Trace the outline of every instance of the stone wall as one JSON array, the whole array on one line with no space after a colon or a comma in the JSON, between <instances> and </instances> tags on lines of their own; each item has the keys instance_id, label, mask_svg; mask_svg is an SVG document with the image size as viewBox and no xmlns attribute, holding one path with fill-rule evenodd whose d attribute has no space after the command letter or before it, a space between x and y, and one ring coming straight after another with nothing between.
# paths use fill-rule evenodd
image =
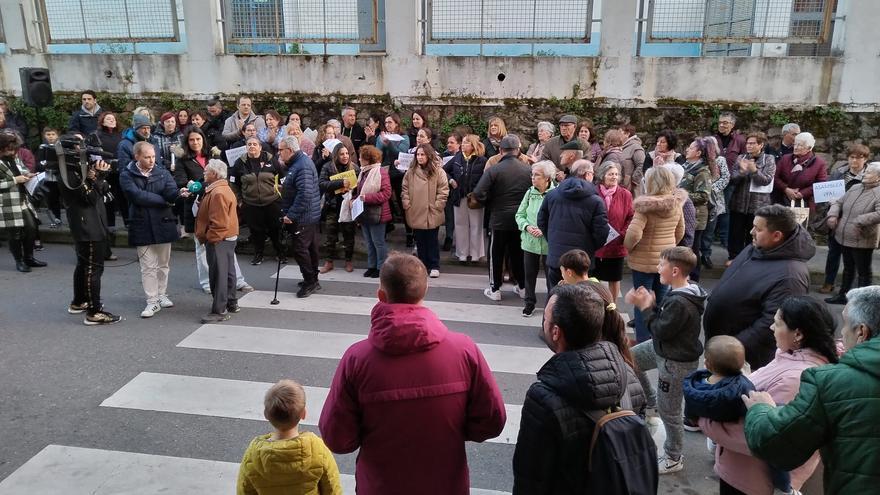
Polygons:
<instances>
[{"instance_id":1,"label":"stone wall","mask_svg":"<svg viewBox=\"0 0 880 495\"><path fill-rule=\"evenodd\" d=\"M848 112L840 106L818 106L807 109L776 107L728 102L695 102L676 100L660 100L656 107L624 107L599 99L509 99L500 104L473 98L456 98L444 103L432 99L429 103L402 106L388 97L299 94L253 95L255 108L263 111L272 107L284 115L297 111L303 116L304 126L315 127L331 118L339 118L339 111L344 104L351 104L357 108L359 121L365 122L371 114L383 115L396 110L407 125L412 110L418 108L427 112L429 125L444 136L459 126L467 126L482 134L490 117L499 116L505 121L508 131L519 135L526 145L536 139L535 125L544 119L555 124L559 116L569 113L592 120L598 136L622 121L634 124L648 149L653 147L654 135L662 129L671 128L680 135L680 148L685 141L697 135L704 135L714 128L720 111L731 110L737 115L737 127L745 131L755 129L767 132L774 146L779 140L781 126L788 122L798 122L803 130L813 133L816 138L816 151L827 155L828 161L845 160L846 147L857 142L870 146L875 160L880 159L880 112ZM100 93L98 99L104 108L120 112L122 122L130 123L132 109L144 105L150 107L157 116L167 110L204 108L204 100L183 100L172 94L142 95L136 98L118 94ZM43 123L64 127L71 112L79 107L78 94L56 93L55 106L41 111ZM30 140L36 139L37 117L34 110L23 106L21 100L9 96L11 108L26 117L32 130ZM225 107L235 109L234 96L228 96Z\"/></svg>"}]
</instances>

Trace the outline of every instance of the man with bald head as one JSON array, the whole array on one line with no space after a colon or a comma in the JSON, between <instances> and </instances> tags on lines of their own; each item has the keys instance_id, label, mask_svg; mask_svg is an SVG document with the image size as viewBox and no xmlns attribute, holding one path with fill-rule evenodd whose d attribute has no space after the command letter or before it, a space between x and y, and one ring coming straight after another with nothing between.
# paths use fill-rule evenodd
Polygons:
<instances>
[{"instance_id":1,"label":"man with bald head","mask_svg":"<svg viewBox=\"0 0 880 495\"><path fill-rule=\"evenodd\" d=\"M500 391L481 352L468 336L449 331L434 313L422 304L427 291L427 271L417 257L400 253L391 253L382 266L376 304L371 313L371 328L367 339L354 344L344 354L336 371L319 423L321 435L332 452L340 454L360 450L355 464L358 494L417 493L426 495L469 494L469 484L465 441L481 442L499 435L507 418Z\"/></svg>"}]
</instances>

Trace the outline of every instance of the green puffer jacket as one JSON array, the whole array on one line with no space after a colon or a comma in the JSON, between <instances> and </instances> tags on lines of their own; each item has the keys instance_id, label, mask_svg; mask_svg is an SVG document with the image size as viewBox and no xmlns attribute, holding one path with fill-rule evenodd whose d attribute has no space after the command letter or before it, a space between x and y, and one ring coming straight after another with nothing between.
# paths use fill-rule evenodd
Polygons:
<instances>
[{"instance_id":1,"label":"green puffer jacket","mask_svg":"<svg viewBox=\"0 0 880 495\"><path fill-rule=\"evenodd\" d=\"M712 180L712 176L708 166L701 160L693 163L688 162L684 165L685 173L678 187L687 191L690 198L696 209L696 223L695 230L700 231L705 230L710 214L709 214Z\"/></svg>"},{"instance_id":2,"label":"green puffer jacket","mask_svg":"<svg viewBox=\"0 0 880 495\"><path fill-rule=\"evenodd\" d=\"M546 233L540 237L534 237L526 231L526 226L533 226L537 227L537 216L544 199L549 192L555 188L552 181L548 188L542 195L535 186L531 186L525 194L515 215L517 226L521 233L521 248L525 251L536 254L543 255L547 255L549 250Z\"/></svg>"},{"instance_id":3,"label":"green puffer jacket","mask_svg":"<svg viewBox=\"0 0 880 495\"><path fill-rule=\"evenodd\" d=\"M880 482L880 338L876 337L849 350L837 364L811 368L803 371L798 395L787 406L774 408L764 404L756 405L748 411L745 422L745 433L748 446L754 455L783 470L790 470L804 463L816 449L821 449L821 456L824 463L824 492L831 494L859 494L876 493Z\"/></svg>"}]
</instances>

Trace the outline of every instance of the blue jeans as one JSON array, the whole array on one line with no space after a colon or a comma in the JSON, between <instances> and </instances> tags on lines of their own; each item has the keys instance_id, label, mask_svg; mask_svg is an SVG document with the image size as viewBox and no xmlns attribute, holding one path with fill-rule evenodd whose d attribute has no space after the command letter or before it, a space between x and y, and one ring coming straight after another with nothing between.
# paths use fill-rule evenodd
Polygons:
<instances>
[{"instance_id":1,"label":"blue jeans","mask_svg":"<svg viewBox=\"0 0 880 495\"><path fill-rule=\"evenodd\" d=\"M660 278L658 273L648 273L632 270L633 284L633 288L644 287L648 290L653 290L656 297L656 306L660 306L662 301L669 289L669 287L660 283ZM641 312L638 308L634 308L636 338L638 342L643 342L651 338L650 332L648 330Z\"/></svg>"},{"instance_id":2,"label":"blue jeans","mask_svg":"<svg viewBox=\"0 0 880 495\"><path fill-rule=\"evenodd\" d=\"M835 282L837 274L839 270L842 252L842 247L836 240L832 231L828 237L827 246L828 244L828 251L825 268L825 284L833 286Z\"/></svg>"},{"instance_id":3,"label":"blue jeans","mask_svg":"<svg viewBox=\"0 0 880 495\"><path fill-rule=\"evenodd\" d=\"M365 243L368 249L368 269L372 268L380 270L387 256L387 250L385 242L385 234L386 224L382 223L376 224L362 224L362 231Z\"/></svg>"},{"instance_id":4,"label":"blue jeans","mask_svg":"<svg viewBox=\"0 0 880 495\"><path fill-rule=\"evenodd\" d=\"M724 196L725 204L728 208L728 212L717 216L717 233L719 237L721 245L726 248L728 244L728 237L730 217L729 210L734 190L733 185L728 185L724 191Z\"/></svg>"},{"instance_id":5,"label":"blue jeans","mask_svg":"<svg viewBox=\"0 0 880 495\"><path fill-rule=\"evenodd\" d=\"M439 269L439 261L440 255L439 250L438 237L439 227L432 229L413 229L413 235L417 250L418 257L423 263L428 271L435 269Z\"/></svg>"},{"instance_id":6,"label":"blue jeans","mask_svg":"<svg viewBox=\"0 0 880 495\"><path fill-rule=\"evenodd\" d=\"M711 258L712 252L712 246L718 222L718 217L716 217L707 222L706 228L705 228L701 239L700 254L708 258Z\"/></svg>"}]
</instances>

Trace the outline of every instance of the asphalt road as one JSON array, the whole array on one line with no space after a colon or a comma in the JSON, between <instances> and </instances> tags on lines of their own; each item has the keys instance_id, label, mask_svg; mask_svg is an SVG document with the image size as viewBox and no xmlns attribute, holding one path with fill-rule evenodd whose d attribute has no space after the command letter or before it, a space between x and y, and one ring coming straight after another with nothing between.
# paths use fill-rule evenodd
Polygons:
<instances>
[{"instance_id":1,"label":"asphalt road","mask_svg":"<svg viewBox=\"0 0 880 495\"><path fill-rule=\"evenodd\" d=\"M109 262L103 280L105 308L126 318L122 323L104 327L85 327L81 316L67 315L74 259L71 246L49 245L37 255L50 265L26 275L18 273L5 249L0 257L0 285L3 301L0 305L0 361L3 371L0 379L0 481L9 476L49 445L56 445L237 463L252 437L271 430L266 422L223 413L215 415L161 411L149 408L100 406L106 399L120 395L136 378L158 374L254 382L271 382L289 376L311 387L329 387L336 364L335 359L177 346L202 326L198 318L209 309L209 297L197 289L193 253L173 252L169 295L176 305L147 320L139 317L144 301L134 250L116 249L120 261ZM330 312L245 308L227 324L267 328L297 328L329 333L367 333L370 317L337 310ZM661 478L660 494L717 494L717 483L703 435L686 433L685 471ZM472 487L509 493L512 486L511 461L515 445L508 443L467 444ZM470 334L477 343L544 349L535 335L542 319L537 315L508 324L448 321L449 328ZM534 375L495 372L506 403L519 406ZM431 288L428 300L489 305L477 287L467 288ZM260 291L272 291L275 265L269 261L254 268L243 255L240 260L248 282ZM321 295L375 298L374 284L324 281ZM518 314L521 302L508 291L496 310ZM354 474L354 455L337 456L341 473ZM454 266L447 270L482 275L486 268ZM295 290L295 279L281 279L281 291L289 293ZM711 287L715 281L706 279L705 286ZM304 429L318 432L313 425Z\"/></svg>"}]
</instances>

